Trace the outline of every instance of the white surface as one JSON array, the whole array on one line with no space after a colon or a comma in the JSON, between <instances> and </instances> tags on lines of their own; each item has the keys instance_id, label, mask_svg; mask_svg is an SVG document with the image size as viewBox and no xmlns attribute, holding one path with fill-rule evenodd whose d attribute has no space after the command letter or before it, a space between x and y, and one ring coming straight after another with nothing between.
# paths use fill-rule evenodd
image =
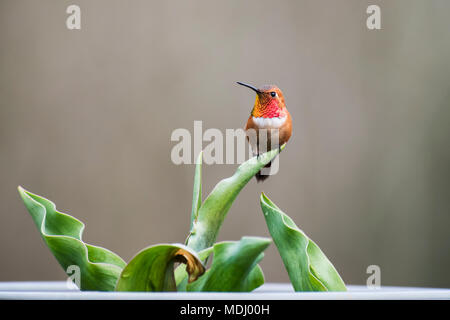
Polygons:
<instances>
[{"instance_id":1,"label":"white surface","mask_svg":"<svg viewBox=\"0 0 450 320\"><path fill-rule=\"evenodd\" d=\"M313 299L339 300L354 299L450 299L450 289L415 288L409 287L382 287L379 289L369 289L364 286L348 286L348 292L294 292L290 284L274 283L269 283L264 285L253 292L249 293L233 293L229 292L225 293L217 292L210 293L198 292L178 292L174 293L170 292L106 292L80 291L76 289L69 289L65 282L0 282L0 299L40 299L53 300L57 299L84 300L119 300L123 299L142 300L233 300L290 300Z\"/></svg>"}]
</instances>

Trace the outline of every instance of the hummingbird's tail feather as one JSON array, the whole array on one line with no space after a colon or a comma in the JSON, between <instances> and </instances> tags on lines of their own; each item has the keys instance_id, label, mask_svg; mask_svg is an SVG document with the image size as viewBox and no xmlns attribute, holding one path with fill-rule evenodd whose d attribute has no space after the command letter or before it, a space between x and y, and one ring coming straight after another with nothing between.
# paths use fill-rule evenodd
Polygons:
<instances>
[{"instance_id":1,"label":"hummingbird's tail feather","mask_svg":"<svg viewBox=\"0 0 450 320\"><path fill-rule=\"evenodd\" d=\"M265 181L270 175L266 174L262 174L260 169L260 171L255 175L255 177L258 183L261 182ZM271 166L271 162L270 162L263 168L270 168Z\"/></svg>"}]
</instances>

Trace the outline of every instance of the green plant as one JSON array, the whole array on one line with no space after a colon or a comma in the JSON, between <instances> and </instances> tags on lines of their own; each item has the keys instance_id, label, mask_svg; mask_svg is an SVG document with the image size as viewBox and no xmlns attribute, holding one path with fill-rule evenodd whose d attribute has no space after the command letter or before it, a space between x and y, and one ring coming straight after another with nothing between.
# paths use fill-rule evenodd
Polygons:
<instances>
[{"instance_id":1,"label":"green plant","mask_svg":"<svg viewBox=\"0 0 450 320\"><path fill-rule=\"evenodd\" d=\"M107 249L87 244L82 239L83 223L67 214L57 211L53 202L19 187L19 192L43 239L65 271L70 265L77 265L80 269L80 290L119 291L252 291L264 283L264 276L259 264L264 255L264 251L271 243L272 239L257 237L242 237L240 241L215 242L221 226L232 204L239 193L255 174L278 154L280 150L273 150L256 157L252 158L240 165L233 176L219 182L202 203L202 185L201 178L202 154L199 155L195 171L191 220L191 230L184 244L158 244L143 249L127 264L117 255ZM260 202L271 236L277 247L296 291L307 291L346 290L344 283L333 266L316 244L297 228L293 221L262 193ZM206 261L212 257L210 269L205 268Z\"/></svg>"}]
</instances>

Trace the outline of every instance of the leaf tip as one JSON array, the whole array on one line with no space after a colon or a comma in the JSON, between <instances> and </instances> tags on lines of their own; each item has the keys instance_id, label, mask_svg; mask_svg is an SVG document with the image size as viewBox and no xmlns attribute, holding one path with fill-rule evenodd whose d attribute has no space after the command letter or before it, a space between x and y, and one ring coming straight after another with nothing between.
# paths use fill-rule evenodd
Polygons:
<instances>
[{"instance_id":1,"label":"leaf tip","mask_svg":"<svg viewBox=\"0 0 450 320\"><path fill-rule=\"evenodd\" d=\"M196 164L202 164L202 162L203 150L201 150L198 155Z\"/></svg>"},{"instance_id":2,"label":"leaf tip","mask_svg":"<svg viewBox=\"0 0 450 320\"><path fill-rule=\"evenodd\" d=\"M19 193L19 194L24 201L25 199L28 195L28 191L23 188L23 187L19 185L17 188L17 189Z\"/></svg>"},{"instance_id":3,"label":"leaf tip","mask_svg":"<svg viewBox=\"0 0 450 320\"><path fill-rule=\"evenodd\" d=\"M272 202L271 201L264 192L262 192L260 198L261 205L262 204L268 205Z\"/></svg>"}]
</instances>

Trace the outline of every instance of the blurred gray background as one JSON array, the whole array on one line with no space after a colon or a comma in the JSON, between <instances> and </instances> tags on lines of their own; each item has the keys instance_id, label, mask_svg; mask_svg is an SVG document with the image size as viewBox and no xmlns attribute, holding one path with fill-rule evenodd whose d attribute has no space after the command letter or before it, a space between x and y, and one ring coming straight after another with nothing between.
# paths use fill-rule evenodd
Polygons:
<instances>
[{"instance_id":1,"label":"blurred gray background","mask_svg":"<svg viewBox=\"0 0 450 320\"><path fill-rule=\"evenodd\" d=\"M243 128L254 101L254 93L236 85L235 80L257 84L276 83L284 92L294 123L294 136L281 156L279 173L260 185L252 180L234 202L217 240L238 240L242 235L269 236L259 205L259 194L263 190L321 247L348 284L366 284L368 265L380 265L382 285L449 287L450 159L450 39L450 1L220 1L32 1L4 0L0 1L0 255L0 280L63 280L66 276L42 241L16 190L18 185L54 201L59 209L85 222L84 241L111 249L127 261L144 246L166 242L183 242L188 232L194 165L174 165L170 159L172 130L179 128L193 129L193 120L203 120L203 128ZM262 263L267 282L289 281L274 244L270 246ZM204 198L219 180L232 174L237 165L204 165ZM370 4L381 5L382 30L371 31L366 28L366 8ZM72 3L81 6L81 30L69 31L66 27L66 7Z\"/></svg>"}]
</instances>

